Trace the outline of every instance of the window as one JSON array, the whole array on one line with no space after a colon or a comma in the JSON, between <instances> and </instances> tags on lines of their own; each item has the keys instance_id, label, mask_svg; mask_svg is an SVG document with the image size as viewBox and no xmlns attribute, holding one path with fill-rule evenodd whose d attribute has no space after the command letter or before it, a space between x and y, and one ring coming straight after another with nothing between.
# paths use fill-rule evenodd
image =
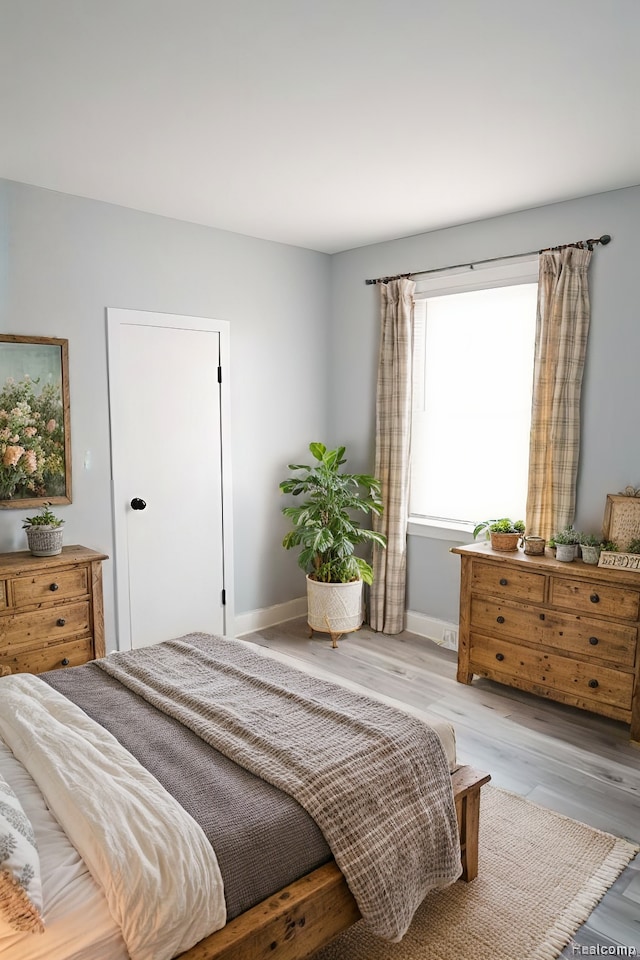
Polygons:
<instances>
[{"instance_id":1,"label":"window","mask_svg":"<svg viewBox=\"0 0 640 960\"><path fill-rule=\"evenodd\" d=\"M467 524L504 516L524 520L526 503L537 292L537 258L468 269L462 274L434 275L416 286L410 519L440 523Z\"/></svg>"}]
</instances>

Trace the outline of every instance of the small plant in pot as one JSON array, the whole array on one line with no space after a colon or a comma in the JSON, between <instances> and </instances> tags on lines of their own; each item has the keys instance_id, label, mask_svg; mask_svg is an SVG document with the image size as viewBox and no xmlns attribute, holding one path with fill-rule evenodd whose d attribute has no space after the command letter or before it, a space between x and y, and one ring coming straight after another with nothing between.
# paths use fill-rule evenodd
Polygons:
<instances>
[{"instance_id":1,"label":"small plant in pot","mask_svg":"<svg viewBox=\"0 0 640 960\"><path fill-rule=\"evenodd\" d=\"M602 539L592 534L584 534L581 539L581 549L583 561L588 564L597 565L599 561L600 554L602 547Z\"/></svg>"},{"instance_id":2,"label":"small plant in pot","mask_svg":"<svg viewBox=\"0 0 640 960\"><path fill-rule=\"evenodd\" d=\"M476 525L473 532L474 540L483 530L487 539L491 540L491 549L502 552L512 552L518 549L518 543L525 531L525 523L520 520L514 522L509 518L503 518L498 520L484 521Z\"/></svg>"},{"instance_id":3,"label":"small plant in pot","mask_svg":"<svg viewBox=\"0 0 640 960\"><path fill-rule=\"evenodd\" d=\"M575 560L575 542L574 531L571 529L565 529L555 534L552 540L556 549L556 557L558 561L569 562Z\"/></svg>"},{"instance_id":4,"label":"small plant in pot","mask_svg":"<svg viewBox=\"0 0 640 960\"><path fill-rule=\"evenodd\" d=\"M32 517L26 517L22 527L26 532L29 549L33 556L54 556L62 553L63 535L62 527L65 521L56 516L51 510L51 502L45 502L40 513Z\"/></svg>"},{"instance_id":5,"label":"small plant in pot","mask_svg":"<svg viewBox=\"0 0 640 960\"><path fill-rule=\"evenodd\" d=\"M290 464L289 469L297 474L279 483L282 493L306 497L300 505L283 507L282 513L292 521L293 528L282 540L285 549L301 547L298 564L307 574L308 621L311 635L314 629L331 635L334 648L339 635L359 628L363 620L362 583L372 584L373 569L366 560L355 555L355 548L360 544L375 544L386 548L386 538L381 533L361 527L353 515L358 512L368 515L382 513L379 480L365 474L350 474L343 472L345 446L328 451L324 444L315 442L308 445L316 464Z\"/></svg>"}]
</instances>

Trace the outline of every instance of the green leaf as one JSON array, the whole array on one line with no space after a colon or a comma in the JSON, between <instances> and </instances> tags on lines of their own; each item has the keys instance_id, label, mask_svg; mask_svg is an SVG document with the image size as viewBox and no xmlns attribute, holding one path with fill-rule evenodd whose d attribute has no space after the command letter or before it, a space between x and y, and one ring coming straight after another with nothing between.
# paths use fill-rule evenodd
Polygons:
<instances>
[{"instance_id":1,"label":"green leaf","mask_svg":"<svg viewBox=\"0 0 640 960\"><path fill-rule=\"evenodd\" d=\"M310 451L316 460L322 461L325 453L326 452L326 448L324 444L316 442L312 442L309 446Z\"/></svg>"}]
</instances>

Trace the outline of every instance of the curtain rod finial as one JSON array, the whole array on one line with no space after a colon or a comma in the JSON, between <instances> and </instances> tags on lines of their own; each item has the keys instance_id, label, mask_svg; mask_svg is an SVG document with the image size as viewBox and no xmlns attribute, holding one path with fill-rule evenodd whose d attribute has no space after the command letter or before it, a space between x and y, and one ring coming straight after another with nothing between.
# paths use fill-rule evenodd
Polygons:
<instances>
[{"instance_id":1,"label":"curtain rod finial","mask_svg":"<svg viewBox=\"0 0 640 960\"><path fill-rule=\"evenodd\" d=\"M610 243L612 239L610 235L605 235L600 236L599 241L601 245L606 245Z\"/></svg>"}]
</instances>

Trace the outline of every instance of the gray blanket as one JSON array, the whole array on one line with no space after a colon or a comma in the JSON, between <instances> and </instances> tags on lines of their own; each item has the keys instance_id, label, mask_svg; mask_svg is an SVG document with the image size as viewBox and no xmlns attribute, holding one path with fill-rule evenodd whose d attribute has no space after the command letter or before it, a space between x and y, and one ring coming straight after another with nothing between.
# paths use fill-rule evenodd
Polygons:
<instances>
[{"instance_id":1,"label":"gray blanket","mask_svg":"<svg viewBox=\"0 0 640 960\"><path fill-rule=\"evenodd\" d=\"M228 920L232 919L331 859L331 852L318 826L294 799L228 759L177 720L163 713L90 662L81 666L42 673L40 678L59 691L112 734L165 788L200 825L215 851L223 878Z\"/></svg>"},{"instance_id":2,"label":"gray blanket","mask_svg":"<svg viewBox=\"0 0 640 960\"><path fill-rule=\"evenodd\" d=\"M114 654L95 664L165 713L177 719L226 756L296 799L319 825L368 925L377 935L398 941L407 930L416 909L428 891L452 883L460 874L458 831L447 759L437 734L423 723L374 700L314 678L254 652L241 643L193 633L187 637L132 652Z\"/></svg>"}]
</instances>

